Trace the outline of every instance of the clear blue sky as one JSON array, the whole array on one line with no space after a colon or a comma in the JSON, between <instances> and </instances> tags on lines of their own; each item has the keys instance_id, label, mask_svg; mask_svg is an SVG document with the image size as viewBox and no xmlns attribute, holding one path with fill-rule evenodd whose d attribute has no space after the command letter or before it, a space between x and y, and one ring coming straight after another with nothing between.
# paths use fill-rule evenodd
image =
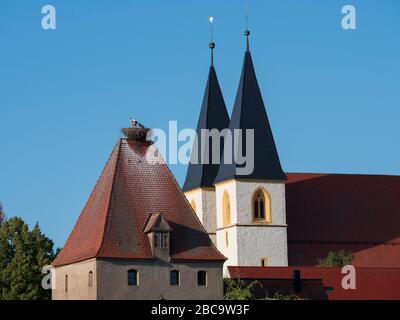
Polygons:
<instances>
[{"instance_id":1,"label":"clear blue sky","mask_svg":"<svg viewBox=\"0 0 400 320\"><path fill-rule=\"evenodd\" d=\"M9 216L18 215L31 225L38 221L46 234L62 246L90 193L118 137L120 128L127 126L130 115L151 127L166 128L169 120L177 120L179 129L196 126L209 65L209 33L208 16L214 15L215 64L229 113L231 112L241 69L244 46L243 38L245 7L249 3L249 23L251 31L251 48L257 74L284 169L288 172L310 172L392 174L400 175L400 40L400 0L336 0L182 1L174 0L145 1L1 0L0 5L0 198ZM51 3L57 8L57 30L44 32L41 27L41 7ZM341 7L350 3L357 8L357 31L346 31L341 28ZM187 167L175 165L170 167L182 185Z\"/></svg>"}]
</instances>

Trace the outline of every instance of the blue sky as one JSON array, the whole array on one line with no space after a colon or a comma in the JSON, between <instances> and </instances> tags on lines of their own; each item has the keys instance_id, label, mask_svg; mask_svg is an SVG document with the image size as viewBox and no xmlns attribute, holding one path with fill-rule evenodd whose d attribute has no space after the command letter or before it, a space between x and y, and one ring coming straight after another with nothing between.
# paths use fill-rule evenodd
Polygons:
<instances>
[{"instance_id":1,"label":"blue sky","mask_svg":"<svg viewBox=\"0 0 400 320\"><path fill-rule=\"evenodd\" d=\"M179 130L196 126L209 65L209 31L208 16L214 16L215 64L229 113L232 109L240 74L244 47L245 6L249 5L249 24L251 32L251 48L257 74L283 167L288 172L314 172L388 174L400 175L399 121L400 115L400 2L396 0L335 0L193 1L125 1L29 0L2 0L0 4L0 198L9 216L18 215L31 225L38 221L46 234L62 246L91 191L116 141L120 137L119 128L127 126L131 116L153 128L168 128L168 120L177 120ZM57 12L57 30L45 31L41 28L41 8L46 4L55 5ZM341 25L341 7L350 3L357 8L357 30L342 30ZM182 185L186 171L186 166L172 165L171 169Z\"/></svg>"}]
</instances>

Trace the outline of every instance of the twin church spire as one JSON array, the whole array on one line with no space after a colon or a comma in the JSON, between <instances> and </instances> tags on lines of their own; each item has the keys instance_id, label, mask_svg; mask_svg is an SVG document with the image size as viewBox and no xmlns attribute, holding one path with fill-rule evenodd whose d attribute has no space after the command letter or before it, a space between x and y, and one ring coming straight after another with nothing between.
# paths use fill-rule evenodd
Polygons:
<instances>
[{"instance_id":1,"label":"twin church spire","mask_svg":"<svg viewBox=\"0 0 400 320\"><path fill-rule=\"evenodd\" d=\"M213 63L213 52L215 45L212 39L209 45L211 58L208 77L199 118L196 133L200 140L202 128L210 130L215 129L221 131L229 126L229 117ZM198 188L212 187L219 168L219 164L212 164L211 153L209 153L209 157L206 162L201 157L202 154L201 149L202 147L200 141L196 141L195 145L193 146L191 158L183 188L184 192ZM208 148L211 150L211 140ZM223 142L220 149L223 150Z\"/></svg>"},{"instance_id":2,"label":"twin church spire","mask_svg":"<svg viewBox=\"0 0 400 320\"><path fill-rule=\"evenodd\" d=\"M249 47L249 41L250 31L246 28L245 34L246 46L241 76L232 114L230 121L214 67L213 52L215 45L213 41L209 43L211 58L211 64L202 106L196 132L200 140L202 129L216 129L221 130L229 128L232 132L236 129L242 129L243 153L246 149L245 133L246 129L254 129L254 168L251 174L244 175L238 175L236 169L241 166L234 161L225 163L222 139L220 148L221 164L211 164L211 154L207 165L200 161L201 143L196 143L198 161L193 162L193 156L189 165L183 191L193 190L197 188L213 187L216 183L232 179L286 180L286 177L282 169L273 136L256 76ZM211 150L211 139L209 139L209 150ZM233 154L231 159L236 159ZM232 152L236 152L232 146Z\"/></svg>"}]
</instances>

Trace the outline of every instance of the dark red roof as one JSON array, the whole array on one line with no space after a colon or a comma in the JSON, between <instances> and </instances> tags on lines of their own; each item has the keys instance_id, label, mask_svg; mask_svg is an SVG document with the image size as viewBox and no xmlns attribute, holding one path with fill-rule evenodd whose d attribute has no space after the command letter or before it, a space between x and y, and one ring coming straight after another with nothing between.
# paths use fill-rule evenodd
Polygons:
<instances>
[{"instance_id":1,"label":"dark red roof","mask_svg":"<svg viewBox=\"0 0 400 320\"><path fill-rule=\"evenodd\" d=\"M300 270L300 280L306 284L311 283L319 283L315 280L320 280L323 291L321 296L321 290L317 298L322 299L326 297L333 300L364 299L372 300L373 299L400 299L400 268L356 268L356 290L344 290L341 284L342 280L345 275L341 273L341 268L311 267L300 267L296 266L286 267L240 267L228 266L229 275L233 278L239 278L243 279L260 280L262 285L267 286L271 283L281 288L284 286L291 286L293 274L293 270ZM280 283L273 280L290 280L286 282L281 281ZM329 287L329 293L325 292Z\"/></svg>"},{"instance_id":2,"label":"dark red roof","mask_svg":"<svg viewBox=\"0 0 400 320\"><path fill-rule=\"evenodd\" d=\"M153 257L148 237L144 232L147 222L152 214L161 213L172 229L170 241L171 245L170 255L172 260L205 260L222 261L226 259L214 246L168 168L159 155L150 149L151 144L131 140L121 139L117 143L78 220L64 247L53 263L54 266L64 265L96 257L104 258L149 259ZM149 161L161 161L158 165Z\"/></svg>"},{"instance_id":3,"label":"dark red roof","mask_svg":"<svg viewBox=\"0 0 400 320\"><path fill-rule=\"evenodd\" d=\"M355 252L354 264L359 266L382 267L400 266L400 176L364 175L329 174L287 174L288 179L286 187L286 201L288 232L289 258L289 265L316 265L318 259L326 256L328 252L343 249Z\"/></svg>"}]
</instances>

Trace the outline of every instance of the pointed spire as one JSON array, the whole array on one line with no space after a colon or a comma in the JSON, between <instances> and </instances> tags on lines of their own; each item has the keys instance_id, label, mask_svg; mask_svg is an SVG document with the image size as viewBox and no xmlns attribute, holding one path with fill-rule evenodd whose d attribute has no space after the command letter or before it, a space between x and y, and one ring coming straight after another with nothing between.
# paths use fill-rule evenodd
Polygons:
<instances>
[{"instance_id":1,"label":"pointed spire","mask_svg":"<svg viewBox=\"0 0 400 320\"><path fill-rule=\"evenodd\" d=\"M236 178L249 179L276 180L285 180L286 176L282 169L271 129L257 80L249 47L249 43L248 39L250 33L247 29L245 32L246 40L246 48L241 76L236 97L229 127L232 133L237 129L242 129L243 153L245 153L246 138L245 129L254 129L254 171L249 175L238 176L236 169L241 165L225 163L223 158L215 181L216 183ZM231 159L235 159L233 154Z\"/></svg>"},{"instance_id":2,"label":"pointed spire","mask_svg":"<svg viewBox=\"0 0 400 320\"><path fill-rule=\"evenodd\" d=\"M209 45L211 52L211 65L209 69L209 73L200 114L198 121L196 133L198 138L201 139L201 130L206 129L210 130L214 129L221 130L228 128L229 124L229 117L221 90L213 63L213 50L215 46L214 42L211 41ZM193 146L197 152L192 152L191 161L189 164L186 177L183 188L183 191L188 191L198 188L209 187L213 187L213 182L218 172L219 164L212 164L212 149L210 144L208 149L210 150L207 164L201 158L201 144L199 139ZM223 147L223 139L221 139L220 154L222 153Z\"/></svg>"}]
</instances>

